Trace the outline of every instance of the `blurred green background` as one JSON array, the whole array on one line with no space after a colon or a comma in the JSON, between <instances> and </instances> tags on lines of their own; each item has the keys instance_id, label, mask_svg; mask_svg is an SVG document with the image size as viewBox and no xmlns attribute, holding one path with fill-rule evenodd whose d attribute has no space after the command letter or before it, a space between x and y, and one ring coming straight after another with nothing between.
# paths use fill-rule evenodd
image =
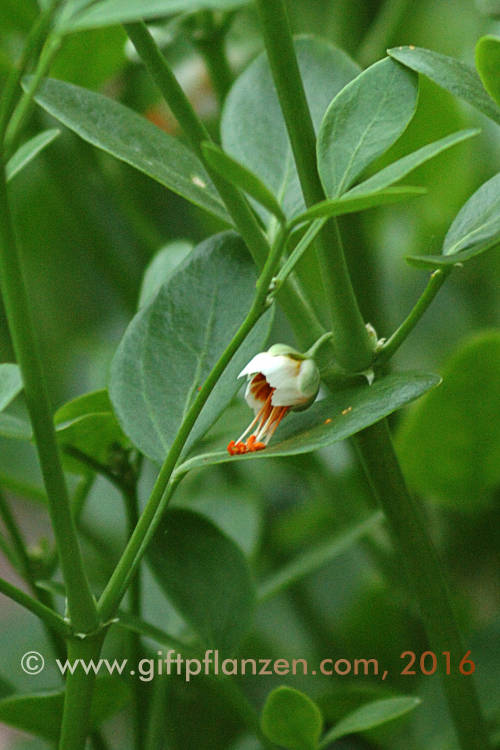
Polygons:
<instances>
[{"instance_id":1,"label":"blurred green background","mask_svg":"<svg viewBox=\"0 0 500 750\"><path fill-rule=\"evenodd\" d=\"M500 365L500 252L493 250L469 262L464 270L455 272L395 360L395 366L447 373L446 390L393 419L399 449L413 486L425 496L428 520L447 569L467 645L478 666L476 675L489 721L500 730L500 543L500 412L498 384ZM142 275L154 253L171 240L181 238L196 242L221 228L210 217L131 168L95 150L64 129L62 135L12 182L12 201L54 409L75 395L106 386L110 360L136 306ZM469 195L496 172L500 159L500 134L495 125L427 80L421 80L420 104L415 119L391 153L392 158L463 127L481 127L481 134L418 169L411 182L428 187L428 195L411 202L342 219L342 232L364 315L383 337L389 335L411 308L427 280L425 272L408 267L403 256L438 252L450 222ZM359 544L323 569L261 607L252 635L239 650L243 656L292 657L375 657L398 670L400 652L425 650L425 638L398 562L382 527L373 544ZM218 467L190 476L175 497L175 504L187 505L215 519L242 547L258 577L364 515L373 504L354 455L343 443L326 452L303 457ZM500 21L482 14L473 0L370 0L289 0L294 32L318 34L341 46L364 66L383 56L386 47L410 43L443 52L473 65L475 41L484 33L500 33ZM363 738L339 742L339 749L450 750L455 748L437 677L393 677L389 684L362 678L241 678L248 697L260 708L268 691L284 681L316 698L331 721L370 696L415 692L425 703L406 719ZM119 28L77 33L67 39L51 75L114 96L174 133L176 127ZM178 690L167 717L170 747L253 749L218 700L215 708L194 684L188 698ZM15 511L33 544L50 535L35 452L20 442L0 440L0 483L13 498ZM102 588L125 539L121 500L110 485L98 480L84 513L84 546L96 591ZM0 675L22 692L57 687L55 669L31 678L20 671L18 658L29 648L50 650L33 618L1 599ZM193 103L216 134L219 109L200 56L184 32L166 23L162 28L165 50ZM2 0L0 11L0 81L17 53L37 11L34 0ZM237 12L228 35L228 53L235 76L263 47L253 8ZM145 617L172 632L182 631L183 625L146 570ZM126 710L107 726L117 747L128 748L130 734ZM1 735L0 747L37 750L47 745L16 733ZM14 360L4 315L0 308L0 361ZM217 433L232 436L240 408L239 402L215 425ZM178 724L177 713L190 701L199 714L198 727ZM37 108L25 137L55 123ZM106 654L123 654L124 645L116 633L107 643ZM286 322L278 316L274 340L290 340ZM141 490L144 499L151 484L154 468L146 463ZM432 450L421 450L424 434L433 434ZM460 447L452 439L461 430Z\"/></svg>"}]
</instances>

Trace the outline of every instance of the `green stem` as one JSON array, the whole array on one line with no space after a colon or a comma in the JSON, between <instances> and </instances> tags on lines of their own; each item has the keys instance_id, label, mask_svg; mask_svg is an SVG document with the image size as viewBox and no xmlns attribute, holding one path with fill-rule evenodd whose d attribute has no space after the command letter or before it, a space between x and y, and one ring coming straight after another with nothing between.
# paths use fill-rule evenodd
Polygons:
<instances>
[{"instance_id":1,"label":"green stem","mask_svg":"<svg viewBox=\"0 0 500 750\"><path fill-rule=\"evenodd\" d=\"M34 329L22 272L18 248L12 224L4 168L0 172L0 268L3 297L16 356L22 373L26 400L31 419L49 504L49 509L63 574L68 593L68 608L73 625L80 631L93 630L96 625L96 609L84 569L57 445L43 368L38 352L37 339Z\"/></svg>"},{"instance_id":2,"label":"green stem","mask_svg":"<svg viewBox=\"0 0 500 750\"><path fill-rule=\"evenodd\" d=\"M214 20L214 14L209 11L204 11L200 13L201 23L192 35L192 41L201 53L209 72L220 108L222 106L233 80L233 75L225 51L225 38L227 29L223 26L219 27Z\"/></svg>"},{"instance_id":3,"label":"green stem","mask_svg":"<svg viewBox=\"0 0 500 750\"><path fill-rule=\"evenodd\" d=\"M425 290L408 316L398 328L384 344L380 349L376 359L376 366L381 365L387 362L406 339L432 302L451 271L451 269L439 269L433 272Z\"/></svg>"},{"instance_id":4,"label":"green stem","mask_svg":"<svg viewBox=\"0 0 500 750\"><path fill-rule=\"evenodd\" d=\"M284 244L284 236L280 235L272 247L256 286L257 291L252 307L231 341L207 377L186 415L159 473L148 501L136 527L98 603L98 608L101 618L105 621L113 616L136 569L165 507L168 502L178 480L170 481L179 457L200 412L223 372L243 341L267 308L267 298L269 287L280 259Z\"/></svg>"},{"instance_id":5,"label":"green stem","mask_svg":"<svg viewBox=\"0 0 500 750\"><path fill-rule=\"evenodd\" d=\"M63 636L67 636L69 632L69 627L63 618L54 611L4 579L0 578L0 592L30 611L51 628Z\"/></svg>"},{"instance_id":6,"label":"green stem","mask_svg":"<svg viewBox=\"0 0 500 750\"><path fill-rule=\"evenodd\" d=\"M310 207L326 198L316 166L316 137L298 65L284 0L256 0L269 61L290 141L306 205ZM362 371L370 365L373 355L368 334L353 289L336 221L332 220L327 223L316 241L319 260L323 274L323 281L334 333L334 347L340 365L349 371ZM357 342L357 346L352 346L353 339Z\"/></svg>"},{"instance_id":7,"label":"green stem","mask_svg":"<svg viewBox=\"0 0 500 750\"><path fill-rule=\"evenodd\" d=\"M410 495L396 457L387 424L382 421L358 434L355 440L373 491L382 505L394 539L398 546L407 575L419 602L431 649L438 654L444 651L450 652L452 665L451 674L442 676L443 686L462 750L486 750L490 747L472 677L459 674L458 665L467 650L462 641L450 600L450 594L443 575L439 558L427 532L421 509Z\"/></svg>"},{"instance_id":8,"label":"green stem","mask_svg":"<svg viewBox=\"0 0 500 750\"><path fill-rule=\"evenodd\" d=\"M392 534L406 564L410 580L418 598L432 649L436 652L443 650L452 652L459 659L464 655L461 640L440 565L420 514L406 487L397 458L394 452L386 422L383 421L358 434L357 444L364 467L373 492L380 502L390 523ZM301 171L307 169L307 160L313 158L311 140L314 136L314 131L308 135L309 141L303 145L299 139L295 123L305 117L304 111L307 107L296 59L283 0L256 0L261 16L268 53L290 138L295 145L294 152L306 202L314 184L314 174L301 176ZM445 690L461 747L465 750L486 750L490 747L473 682L459 674L443 676ZM339 294L331 297L330 302L339 359L343 364L363 361L367 351L366 331L351 323L357 319L359 310L351 292L343 296L341 289ZM339 343L352 349L353 355L341 361ZM349 279L343 276L340 284L350 283ZM295 96L293 85L300 88ZM329 294L333 291L331 286L326 288Z\"/></svg>"},{"instance_id":9,"label":"green stem","mask_svg":"<svg viewBox=\"0 0 500 750\"><path fill-rule=\"evenodd\" d=\"M240 191L217 174L206 161L201 148L203 142L212 140L204 125L197 116L161 52L158 48L145 25L139 23L125 25L125 30L186 135L193 149L204 165L225 204L228 211L245 242L258 268L262 268L269 251L269 245L250 206ZM307 346L325 332L307 299L305 298L297 284L290 280L280 293L280 302L288 315L301 346Z\"/></svg>"}]
</instances>

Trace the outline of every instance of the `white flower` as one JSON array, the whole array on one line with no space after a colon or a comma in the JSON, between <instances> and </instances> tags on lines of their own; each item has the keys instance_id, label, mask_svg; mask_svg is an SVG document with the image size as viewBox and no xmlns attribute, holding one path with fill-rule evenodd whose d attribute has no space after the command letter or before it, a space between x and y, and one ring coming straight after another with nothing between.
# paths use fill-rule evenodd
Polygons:
<instances>
[{"instance_id":1,"label":"white flower","mask_svg":"<svg viewBox=\"0 0 500 750\"><path fill-rule=\"evenodd\" d=\"M260 450L266 447L279 424L289 411L305 409L314 401L318 392L320 381L320 374L313 359L296 351L290 347L282 344L275 344L268 351L256 354L237 377L247 376L248 380L245 397L248 404L255 414L255 418L237 441L231 441L228 446L228 451L232 455ZM253 428L254 430L244 443L243 440Z\"/></svg>"}]
</instances>

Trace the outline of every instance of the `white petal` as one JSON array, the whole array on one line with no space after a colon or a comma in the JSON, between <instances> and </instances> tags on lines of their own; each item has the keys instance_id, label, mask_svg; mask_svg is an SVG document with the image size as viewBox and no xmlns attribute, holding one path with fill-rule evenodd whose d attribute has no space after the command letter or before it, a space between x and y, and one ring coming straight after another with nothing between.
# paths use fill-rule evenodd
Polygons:
<instances>
[{"instance_id":1,"label":"white petal","mask_svg":"<svg viewBox=\"0 0 500 750\"><path fill-rule=\"evenodd\" d=\"M246 375L253 375L257 373L262 372L265 376L264 368L267 368L274 357L266 352L261 352L254 356L241 372L239 373L238 378L242 377Z\"/></svg>"},{"instance_id":2,"label":"white petal","mask_svg":"<svg viewBox=\"0 0 500 750\"><path fill-rule=\"evenodd\" d=\"M245 399L249 407L253 410L255 414L262 408L263 404L262 400L257 400L253 394L251 390L251 380L249 380L246 388L245 395Z\"/></svg>"}]
</instances>

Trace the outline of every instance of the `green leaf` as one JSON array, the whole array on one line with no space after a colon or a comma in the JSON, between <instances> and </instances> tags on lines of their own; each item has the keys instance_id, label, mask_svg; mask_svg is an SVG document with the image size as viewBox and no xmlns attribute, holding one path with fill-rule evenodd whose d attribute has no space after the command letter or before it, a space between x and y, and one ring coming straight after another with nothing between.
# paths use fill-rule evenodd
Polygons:
<instances>
[{"instance_id":1,"label":"green leaf","mask_svg":"<svg viewBox=\"0 0 500 750\"><path fill-rule=\"evenodd\" d=\"M203 153L206 159L209 163L219 174L253 198L261 205L265 208L281 222L287 221L279 205L274 196L264 183L252 172L227 154L214 144L206 141L202 146Z\"/></svg>"},{"instance_id":2,"label":"green leaf","mask_svg":"<svg viewBox=\"0 0 500 750\"><path fill-rule=\"evenodd\" d=\"M398 437L399 452L405 472L412 487L425 496L438 499L451 505L466 510L478 509L500 481L500 392L498 386L500 379L500 331L494 330L469 339L445 364L443 370L443 383L438 393L431 393L410 413L401 428Z\"/></svg>"},{"instance_id":3,"label":"green leaf","mask_svg":"<svg viewBox=\"0 0 500 750\"><path fill-rule=\"evenodd\" d=\"M32 429L30 423L26 420L24 420L10 414L2 413L0 416L0 436L11 439L23 440L28 441L32 439Z\"/></svg>"},{"instance_id":4,"label":"green leaf","mask_svg":"<svg viewBox=\"0 0 500 750\"><path fill-rule=\"evenodd\" d=\"M64 449L67 445L77 449L104 465L108 465L112 459L113 450L117 447L127 448L129 444L114 415L107 391L100 390L82 395L63 405L54 416L54 420L56 427L56 436L60 446ZM88 465L66 454L63 459L68 470L78 474L89 472Z\"/></svg>"},{"instance_id":5,"label":"green leaf","mask_svg":"<svg viewBox=\"0 0 500 750\"><path fill-rule=\"evenodd\" d=\"M11 401L19 394L23 387L22 379L19 367L15 364L7 363L0 363L0 411L6 408Z\"/></svg>"},{"instance_id":6,"label":"green leaf","mask_svg":"<svg viewBox=\"0 0 500 750\"><path fill-rule=\"evenodd\" d=\"M342 554L361 538L372 531L383 521L383 514L379 511L351 527L338 533L331 539L322 543L310 550L305 551L285 565L261 584L258 590L259 601L263 601L279 593L307 575L319 569L338 556Z\"/></svg>"},{"instance_id":7,"label":"green leaf","mask_svg":"<svg viewBox=\"0 0 500 750\"><path fill-rule=\"evenodd\" d=\"M22 145L8 161L6 167L6 173L7 181L11 180L17 174L28 164L47 146L61 133L58 129L49 129L38 134Z\"/></svg>"},{"instance_id":8,"label":"green leaf","mask_svg":"<svg viewBox=\"0 0 500 750\"><path fill-rule=\"evenodd\" d=\"M355 197L355 196L381 190L393 184L424 163L451 147L479 133L479 129L469 129L456 132L427 145L404 157L394 162L350 190L342 198Z\"/></svg>"},{"instance_id":9,"label":"green leaf","mask_svg":"<svg viewBox=\"0 0 500 750\"><path fill-rule=\"evenodd\" d=\"M313 451L349 437L385 417L439 384L440 378L436 375L409 372L390 375L375 381L371 386L364 384L349 388L315 403L306 411L289 415L279 429L275 444L264 450L244 455L230 456L227 451L194 456L178 467L177 472L180 475L194 468L231 461L244 461L299 454ZM241 432L241 425L235 429L235 434Z\"/></svg>"},{"instance_id":10,"label":"green leaf","mask_svg":"<svg viewBox=\"0 0 500 750\"><path fill-rule=\"evenodd\" d=\"M408 262L415 266L431 268L453 265L467 260L486 251L500 242L500 172L485 183L471 196L460 210L447 232L442 249L442 255L418 256L407 256Z\"/></svg>"},{"instance_id":11,"label":"green leaf","mask_svg":"<svg viewBox=\"0 0 500 750\"><path fill-rule=\"evenodd\" d=\"M317 705L304 693L289 687L281 686L271 692L268 696L262 712L261 723L262 730L270 741L289 750L316 750L324 721Z\"/></svg>"},{"instance_id":12,"label":"green leaf","mask_svg":"<svg viewBox=\"0 0 500 750\"><path fill-rule=\"evenodd\" d=\"M479 39L476 45L475 55L476 67L483 84L485 88L496 103L500 106L500 37L488 35Z\"/></svg>"},{"instance_id":13,"label":"green leaf","mask_svg":"<svg viewBox=\"0 0 500 750\"><path fill-rule=\"evenodd\" d=\"M170 15L180 13L192 13L199 10L207 9L227 11L248 4L249 0L106 0L102 2L93 4L78 13L78 6L82 4L74 0L61 18L60 31L67 32L75 30L106 26L164 17Z\"/></svg>"},{"instance_id":14,"label":"green leaf","mask_svg":"<svg viewBox=\"0 0 500 750\"><path fill-rule=\"evenodd\" d=\"M53 742L57 742L59 738L64 699L64 691L54 691L39 694L21 695L12 695L0 701L0 721L8 725ZM90 722L92 728L97 728L103 721L123 708L130 701L130 687L124 679L120 680L109 677L98 679L95 684Z\"/></svg>"},{"instance_id":15,"label":"green leaf","mask_svg":"<svg viewBox=\"0 0 500 750\"><path fill-rule=\"evenodd\" d=\"M192 250L193 246L192 243L186 240L176 240L169 243L155 254L145 271L140 291L138 307L141 308L151 301L164 283L172 276L176 269Z\"/></svg>"},{"instance_id":16,"label":"green leaf","mask_svg":"<svg viewBox=\"0 0 500 750\"><path fill-rule=\"evenodd\" d=\"M218 649L224 653L232 653L250 628L255 606L255 590L247 563L240 549L207 518L190 510L177 508L166 512L149 548L148 558L158 582L178 611L193 628L207 647Z\"/></svg>"},{"instance_id":17,"label":"green leaf","mask_svg":"<svg viewBox=\"0 0 500 750\"><path fill-rule=\"evenodd\" d=\"M287 133L266 54L261 54L237 79L226 100L221 120L221 133L224 150L257 175L276 197L287 217L291 217L304 210L302 194ZM342 51L321 40L310 38L298 38L295 43L297 57L313 121L317 130L332 98L360 72L360 68ZM269 215L258 206L259 213L265 221L269 221Z\"/></svg>"},{"instance_id":18,"label":"green leaf","mask_svg":"<svg viewBox=\"0 0 500 750\"><path fill-rule=\"evenodd\" d=\"M416 708L422 701L417 697L402 697L377 700L367 704L349 714L337 724L325 735L320 744L320 748L327 748L334 741L346 735L363 732L398 718Z\"/></svg>"},{"instance_id":19,"label":"green leaf","mask_svg":"<svg viewBox=\"0 0 500 750\"><path fill-rule=\"evenodd\" d=\"M154 461L163 461L198 390L236 332L248 312L255 294L254 264L240 238L231 231L213 236L200 244L162 287L152 302L137 313L124 335L111 366L110 396L120 423L133 444ZM205 434L229 403L241 384L236 377L253 355L261 349L268 333L271 317L267 313L256 325L229 364L202 410L188 440L186 450Z\"/></svg>"},{"instance_id":20,"label":"green leaf","mask_svg":"<svg viewBox=\"0 0 500 750\"><path fill-rule=\"evenodd\" d=\"M426 193L426 188L410 186L401 186L354 195L348 193L338 199L328 199L313 206L289 222L291 227L320 218L327 218L361 211L382 205L390 204Z\"/></svg>"},{"instance_id":21,"label":"green leaf","mask_svg":"<svg viewBox=\"0 0 500 750\"><path fill-rule=\"evenodd\" d=\"M500 0L476 0L476 4L480 12L486 15L491 15L489 16L500 18Z\"/></svg>"},{"instance_id":22,"label":"green leaf","mask_svg":"<svg viewBox=\"0 0 500 750\"><path fill-rule=\"evenodd\" d=\"M202 165L196 156L177 139L168 135L146 119L122 104L102 95L62 81L47 79L41 86L35 97L37 103L57 119L86 141L134 167L166 187L225 221L231 223L222 203Z\"/></svg>"},{"instance_id":23,"label":"green leaf","mask_svg":"<svg viewBox=\"0 0 500 750\"><path fill-rule=\"evenodd\" d=\"M457 59L426 49L411 46L391 48L388 53L393 59L397 60L411 69L425 75L437 84L454 95L463 99L491 119L500 124L500 109L486 93L475 70Z\"/></svg>"},{"instance_id":24,"label":"green leaf","mask_svg":"<svg viewBox=\"0 0 500 750\"><path fill-rule=\"evenodd\" d=\"M417 103L418 85L416 76L389 58L385 58L371 66L345 87L331 103L322 122L317 143L319 173L327 196L337 197L346 192L367 166L386 151L401 135L414 115Z\"/></svg>"}]
</instances>

